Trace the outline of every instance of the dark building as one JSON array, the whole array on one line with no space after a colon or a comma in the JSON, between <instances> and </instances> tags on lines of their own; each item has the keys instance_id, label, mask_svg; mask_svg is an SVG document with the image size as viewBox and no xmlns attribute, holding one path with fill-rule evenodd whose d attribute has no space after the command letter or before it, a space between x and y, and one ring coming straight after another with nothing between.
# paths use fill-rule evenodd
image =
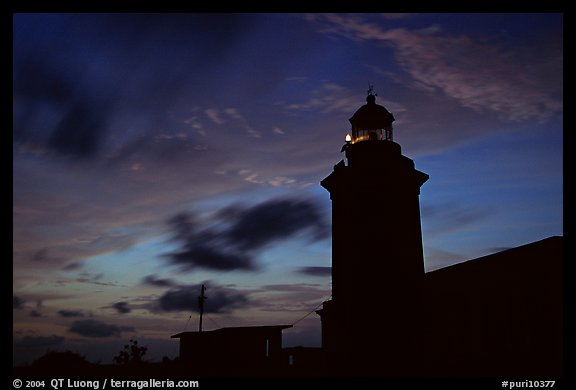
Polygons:
<instances>
[{"instance_id":1,"label":"dark building","mask_svg":"<svg viewBox=\"0 0 576 390\"><path fill-rule=\"evenodd\" d=\"M292 325L276 325L271 326L229 327L210 331L194 332L183 332L170 337L180 339L180 362L190 368L191 372L206 375L262 375L266 373L272 373L284 364L282 349L282 330L292 327Z\"/></svg>"},{"instance_id":2,"label":"dark building","mask_svg":"<svg viewBox=\"0 0 576 390\"><path fill-rule=\"evenodd\" d=\"M402 155L400 145L392 141L392 122L394 118L384 107L375 103L375 96L369 93L366 104L360 108L350 120L352 127L352 136L344 147L347 163L343 160L334 167L334 171L320 183L329 191L332 202L332 300L324 303L323 309L319 311L322 321L322 343L327 353L329 364L338 368L338 372L345 372L354 366L355 371L381 372L382 355L390 356L388 364L404 369L414 354L412 337L403 337L420 331L420 318L419 302L424 270L419 201L420 186L428 180L428 175L415 169L413 161Z\"/></svg>"},{"instance_id":3,"label":"dark building","mask_svg":"<svg viewBox=\"0 0 576 390\"><path fill-rule=\"evenodd\" d=\"M563 237L554 236L543 240L430 272L425 275L423 307L425 336L422 342L422 370L435 375L499 376L536 377L557 377L562 375L563 357Z\"/></svg>"},{"instance_id":4,"label":"dark building","mask_svg":"<svg viewBox=\"0 0 576 390\"><path fill-rule=\"evenodd\" d=\"M322 322L322 344L331 374L380 376L536 374L546 375L559 374L562 369L562 237L557 237L425 274L423 255L419 200L420 188L428 179L428 175L415 169L413 161L402 155L400 145L392 141L393 115L376 101L370 89L366 102L351 118L352 132L342 149L346 156L320 184L330 192L332 203L332 297L318 312Z\"/></svg>"}]
</instances>

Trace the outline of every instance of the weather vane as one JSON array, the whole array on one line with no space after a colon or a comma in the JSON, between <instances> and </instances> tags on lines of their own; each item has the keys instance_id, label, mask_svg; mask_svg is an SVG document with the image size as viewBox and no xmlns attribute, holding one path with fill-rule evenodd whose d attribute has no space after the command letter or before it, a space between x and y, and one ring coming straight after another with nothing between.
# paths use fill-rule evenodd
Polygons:
<instances>
[{"instance_id":1,"label":"weather vane","mask_svg":"<svg viewBox=\"0 0 576 390\"><path fill-rule=\"evenodd\" d=\"M378 96L374 91L373 85L369 83L369 87L367 93L369 96L371 95L375 96Z\"/></svg>"}]
</instances>

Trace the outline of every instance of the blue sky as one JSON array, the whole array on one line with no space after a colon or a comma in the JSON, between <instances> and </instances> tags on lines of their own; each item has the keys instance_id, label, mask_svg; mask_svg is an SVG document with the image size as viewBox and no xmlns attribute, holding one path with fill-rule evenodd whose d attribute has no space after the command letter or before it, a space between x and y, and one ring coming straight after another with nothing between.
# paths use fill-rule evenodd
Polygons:
<instances>
[{"instance_id":1,"label":"blue sky","mask_svg":"<svg viewBox=\"0 0 576 390\"><path fill-rule=\"evenodd\" d=\"M340 152L353 112L365 102L366 90L373 84L380 103L396 116L394 138L419 169L431 176L420 195L426 269L430 270L563 233L563 81L563 14L15 14L13 30L13 227L14 363L30 360L49 349L73 349L93 360L109 361L131 336L149 346L150 359L177 355L177 344L169 335L197 328L196 299L200 283L208 284L208 330L223 326L292 324L330 296L330 199L319 183L343 157ZM284 345L319 345L319 320L314 313L285 332Z\"/></svg>"}]
</instances>

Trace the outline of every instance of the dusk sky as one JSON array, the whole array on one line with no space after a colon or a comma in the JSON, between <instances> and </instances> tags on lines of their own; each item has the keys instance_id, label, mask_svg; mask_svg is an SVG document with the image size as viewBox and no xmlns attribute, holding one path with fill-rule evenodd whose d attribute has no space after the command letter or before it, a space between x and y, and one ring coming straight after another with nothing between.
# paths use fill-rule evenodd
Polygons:
<instances>
[{"instance_id":1,"label":"dusk sky","mask_svg":"<svg viewBox=\"0 0 576 390\"><path fill-rule=\"evenodd\" d=\"M320 346L320 320L315 313L303 318L331 295L330 195L318 184L343 157L340 150L351 124L347 121L365 101L367 87L372 83L379 103L395 115L394 139L419 170L430 175L420 194L425 264L428 271L563 233L563 14L277 14L14 14L13 23L13 357L16 364L36 358L48 349L76 351L93 361L109 362L131 337L148 346L147 359L178 356L178 342L169 336L198 328L197 299L202 282L207 286L205 330L231 326L297 324L284 332L284 346ZM367 315L359 312L359 329Z\"/></svg>"}]
</instances>

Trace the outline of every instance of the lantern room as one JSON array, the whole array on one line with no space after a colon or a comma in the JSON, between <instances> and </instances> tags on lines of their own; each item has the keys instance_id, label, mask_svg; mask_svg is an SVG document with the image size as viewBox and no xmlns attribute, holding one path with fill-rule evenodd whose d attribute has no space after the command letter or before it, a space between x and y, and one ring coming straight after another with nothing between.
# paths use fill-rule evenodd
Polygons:
<instances>
[{"instance_id":1,"label":"lantern room","mask_svg":"<svg viewBox=\"0 0 576 390\"><path fill-rule=\"evenodd\" d=\"M394 117L384 106L376 104L376 94L374 94L372 87L369 87L366 99L367 104L360 107L349 120L352 126L352 134L349 141L348 140L348 134L346 141L352 143L367 141L381 141L379 140L393 141L392 130L392 124Z\"/></svg>"}]
</instances>

